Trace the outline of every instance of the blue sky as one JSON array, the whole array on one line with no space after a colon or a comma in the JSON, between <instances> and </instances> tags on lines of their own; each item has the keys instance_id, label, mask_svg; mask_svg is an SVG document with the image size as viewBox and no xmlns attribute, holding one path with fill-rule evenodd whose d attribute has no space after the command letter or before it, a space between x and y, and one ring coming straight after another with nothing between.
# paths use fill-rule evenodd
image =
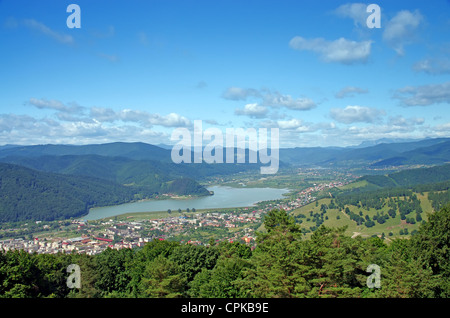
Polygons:
<instances>
[{"instance_id":1,"label":"blue sky","mask_svg":"<svg viewBox=\"0 0 450 318\"><path fill-rule=\"evenodd\" d=\"M346 146L383 138L407 138L450 137L450 1L375 1L366 3L341 1L182 0L172 1L0 0L0 144L45 144L50 143L81 144L120 141L140 141L155 144L170 143L171 132L178 127L192 128L194 120L203 120L203 128L280 128L280 147L305 146ZM381 7L381 28L368 29L366 8L371 2ZM81 9L81 28L68 28L66 7L75 2Z\"/></svg>"}]
</instances>

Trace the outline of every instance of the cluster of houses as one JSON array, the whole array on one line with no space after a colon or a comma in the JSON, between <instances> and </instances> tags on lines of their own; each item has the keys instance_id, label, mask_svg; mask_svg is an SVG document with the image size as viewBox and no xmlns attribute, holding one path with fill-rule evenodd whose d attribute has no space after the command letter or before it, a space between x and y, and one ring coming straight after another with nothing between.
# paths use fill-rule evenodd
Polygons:
<instances>
[{"instance_id":1,"label":"cluster of houses","mask_svg":"<svg viewBox=\"0 0 450 318\"><path fill-rule=\"evenodd\" d=\"M66 253L70 253L74 252L79 253L85 253L91 255L100 253L108 248L113 248L117 249L124 248L131 248L145 245L145 239L141 239L137 242L128 242L124 241L113 243L113 240L101 237L88 237L84 235L83 236L66 239L52 239L40 240L36 237L33 241L21 239L12 239L0 241L0 250L8 251L11 250L23 250L30 253L45 253L49 254Z\"/></svg>"},{"instance_id":2,"label":"cluster of houses","mask_svg":"<svg viewBox=\"0 0 450 318\"><path fill-rule=\"evenodd\" d=\"M256 239L253 235L254 230L251 228L243 227L243 225L254 223L260 224L263 211L259 210L258 211L247 208L244 208L250 212L244 213L231 213L221 212L199 213L187 216L176 217L172 217L161 219L151 220L147 221L151 224L150 230L165 233L160 236L164 238L185 233L202 228L241 228L241 231L233 231L234 234L225 238L230 241L237 240L242 240L248 244L249 244ZM201 242L197 240L190 240L186 243L197 244L204 244L207 242Z\"/></svg>"},{"instance_id":3,"label":"cluster of houses","mask_svg":"<svg viewBox=\"0 0 450 318\"><path fill-rule=\"evenodd\" d=\"M91 255L98 254L108 248L116 249L142 247L148 242L154 239L167 239L173 236L203 227L233 228L241 226L246 223L255 223L261 221L261 212L253 212L237 214L231 213L204 213L150 220L144 220L140 222L118 222L111 219L97 225L93 225L80 221L72 221L78 224L78 230L82 230L81 236L72 238L36 238L32 240L18 239L9 239L0 241L0 250L24 250L31 253L47 253L52 254L61 253L85 253ZM227 238L231 241L240 239L249 244L256 239L252 235L253 229L246 228L242 231L235 232L233 237ZM190 240L185 243L196 244L206 244L196 240ZM148 237L142 235L144 230Z\"/></svg>"},{"instance_id":4,"label":"cluster of houses","mask_svg":"<svg viewBox=\"0 0 450 318\"><path fill-rule=\"evenodd\" d=\"M181 228L185 225L190 225L195 229L208 226L217 227L233 228L238 226L242 223L253 223L261 221L261 212L253 211L252 212L236 214L234 213L223 213L217 212L203 213L199 213L188 216L173 217L151 220L148 221L153 225L150 229L155 230L169 231L177 227Z\"/></svg>"},{"instance_id":5,"label":"cluster of houses","mask_svg":"<svg viewBox=\"0 0 450 318\"><path fill-rule=\"evenodd\" d=\"M70 253L74 252L95 255L108 248L116 248L114 249L141 247L153 239L167 239L179 235L187 236L197 229L208 229L220 228L239 229L228 231L228 237L219 239L242 241L250 245L255 245L254 228L245 225L261 223L263 214L274 208L290 211L305 205L316 200L315 193L334 187L340 187L346 183L340 182L320 183L296 193L295 199L278 203L270 203L260 208L244 208L245 211L196 213L158 219L149 219L138 222L109 220L94 224L78 221L71 222L77 224L77 229L80 236L71 238L34 238L33 240L11 239L0 241L0 250L24 250L28 252L45 253ZM190 240L185 243L196 244L207 244L198 240Z\"/></svg>"},{"instance_id":6,"label":"cluster of houses","mask_svg":"<svg viewBox=\"0 0 450 318\"><path fill-rule=\"evenodd\" d=\"M288 201L275 204L270 204L267 206L271 209L282 209L286 211L291 211L301 207L315 201L317 198L314 194L321 191L332 188L336 187L340 187L346 184L346 183L338 181L339 182L331 182L327 183L315 184L313 186L303 190L295 194L296 198Z\"/></svg>"}]
</instances>

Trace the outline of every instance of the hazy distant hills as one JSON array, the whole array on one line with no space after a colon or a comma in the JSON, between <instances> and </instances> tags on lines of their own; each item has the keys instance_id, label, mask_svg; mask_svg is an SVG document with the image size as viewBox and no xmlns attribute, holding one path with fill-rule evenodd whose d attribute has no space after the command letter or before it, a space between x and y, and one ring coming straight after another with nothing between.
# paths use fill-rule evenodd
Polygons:
<instances>
[{"instance_id":1,"label":"hazy distant hills","mask_svg":"<svg viewBox=\"0 0 450 318\"><path fill-rule=\"evenodd\" d=\"M111 175L111 169L115 170L121 164L142 166L149 171L157 170L161 174L168 172L179 175L203 177L220 174L226 174L255 169L259 169L260 164L184 164L174 165L171 159L171 146L163 145L157 146L139 142L133 143L116 142L117 143L85 145L78 146L72 145L47 145L19 146L9 145L0 147L0 161L21 164L40 170L65 173L78 170L83 171L82 166L95 173L93 166L98 165L99 171L104 171L105 175L110 174L110 180L116 172ZM409 164L442 164L450 161L450 138L436 138L430 139L396 142L382 142L388 140L383 140L364 143L357 147L309 147L281 148L279 151L280 167L292 166L324 166L328 167L339 166L371 165L376 166L395 166ZM246 162L248 162L248 150L246 150ZM362 146L365 144L375 144L366 147ZM224 163L226 150L224 148ZM102 159L94 156L102 156Z\"/></svg>"},{"instance_id":2,"label":"hazy distant hills","mask_svg":"<svg viewBox=\"0 0 450 318\"><path fill-rule=\"evenodd\" d=\"M123 157L138 160L144 159L148 160L167 161L171 160L170 150L149 144L138 142L132 143L116 142L114 143L83 145L41 145L21 146L7 145L0 148L0 157L16 156L17 157L38 157L48 155L56 156L71 155L98 155L110 157Z\"/></svg>"},{"instance_id":3,"label":"hazy distant hills","mask_svg":"<svg viewBox=\"0 0 450 318\"><path fill-rule=\"evenodd\" d=\"M439 143L417 148L399 153L398 155L385 159L373 164L375 166L394 166L412 164L442 164L450 161L450 141L447 140Z\"/></svg>"},{"instance_id":4,"label":"hazy distant hills","mask_svg":"<svg viewBox=\"0 0 450 318\"><path fill-rule=\"evenodd\" d=\"M414 141L393 143L382 143L371 146L354 148L353 147L341 148L333 147L289 148L280 149L280 160L293 165L312 166L325 166L329 167L338 166L370 165L377 166L395 166L409 164L441 164L446 162L450 162L450 138L437 138L435 139L426 139L418 141Z\"/></svg>"}]
</instances>

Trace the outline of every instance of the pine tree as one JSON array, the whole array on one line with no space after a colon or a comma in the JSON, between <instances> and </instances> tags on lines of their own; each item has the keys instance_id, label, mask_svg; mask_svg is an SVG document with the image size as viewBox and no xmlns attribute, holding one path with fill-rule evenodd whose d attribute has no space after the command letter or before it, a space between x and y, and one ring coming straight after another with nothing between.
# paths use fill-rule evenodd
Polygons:
<instances>
[{"instance_id":1,"label":"pine tree","mask_svg":"<svg viewBox=\"0 0 450 318\"><path fill-rule=\"evenodd\" d=\"M431 268L433 275L439 279L439 283L434 287L435 297L441 297L446 298L450 297L450 210L450 204L440 210L429 215L428 222L422 223L416 235L411 239L415 257L421 260L423 268Z\"/></svg>"},{"instance_id":2,"label":"pine tree","mask_svg":"<svg viewBox=\"0 0 450 318\"><path fill-rule=\"evenodd\" d=\"M177 264L160 255L152 261L148 263L144 271L140 288L144 297L157 298L174 298L181 297L183 294L185 285L185 281L182 276L179 268Z\"/></svg>"},{"instance_id":3,"label":"pine tree","mask_svg":"<svg viewBox=\"0 0 450 318\"><path fill-rule=\"evenodd\" d=\"M301 243L301 231L294 218L290 216L283 210L271 210L264 220L264 226L268 233L258 233L258 245L249 261L251 267L244 271L243 279L236 282L245 297L280 297L284 298L297 297L306 293L309 289L309 284L303 276L307 269L301 261L303 251Z\"/></svg>"}]
</instances>

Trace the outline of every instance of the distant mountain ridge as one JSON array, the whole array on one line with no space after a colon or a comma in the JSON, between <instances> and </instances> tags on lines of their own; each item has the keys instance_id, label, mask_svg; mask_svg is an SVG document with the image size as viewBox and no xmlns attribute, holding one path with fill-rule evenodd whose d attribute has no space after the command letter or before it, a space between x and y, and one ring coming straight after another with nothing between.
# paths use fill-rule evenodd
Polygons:
<instances>
[{"instance_id":1,"label":"distant mountain ridge","mask_svg":"<svg viewBox=\"0 0 450 318\"><path fill-rule=\"evenodd\" d=\"M400 155L385 159L373 164L373 166L388 166L412 164L443 164L450 161L450 141L446 141L439 143L430 145L402 152Z\"/></svg>"},{"instance_id":2,"label":"distant mountain ridge","mask_svg":"<svg viewBox=\"0 0 450 318\"><path fill-rule=\"evenodd\" d=\"M138 142L129 143L121 142L114 142L114 143L79 145L59 145L51 144L43 145L15 146L11 145L7 147L0 148L0 157L16 156L25 157L23 156L34 157L38 157L46 155L60 156L67 155L98 155L112 157L124 157L138 160L145 159L163 161L168 161L171 159L170 150L149 144Z\"/></svg>"},{"instance_id":3,"label":"distant mountain ridge","mask_svg":"<svg viewBox=\"0 0 450 318\"><path fill-rule=\"evenodd\" d=\"M385 143L381 140L364 143L356 147L307 147L279 148L280 167L291 166L321 166L326 167L364 165L371 165L375 167L390 166L396 166L408 164L442 164L450 161L450 138L431 138L419 140ZM170 146L164 145L157 146L140 142L129 143L121 142L114 143L83 145L41 145L23 146L7 145L0 147L0 161L10 162L11 158L33 158L47 156L67 156L96 155L106 157L120 157L140 161L148 161L172 164ZM235 172L258 168L261 165L247 164L241 165L235 164L233 168L229 164L225 166L215 165L206 166L206 164L201 167L197 164L191 166L186 170L183 163L178 169L178 173L182 170L188 174L192 171L196 171L196 175L201 176L213 174ZM365 147L361 146L370 143L376 144ZM246 149L246 159L250 150ZM226 149L224 149L224 163Z\"/></svg>"},{"instance_id":4,"label":"distant mountain ridge","mask_svg":"<svg viewBox=\"0 0 450 318\"><path fill-rule=\"evenodd\" d=\"M323 166L327 167L361 165L384 166L411 164L441 164L446 162L450 162L450 138L436 138L434 139L425 139L417 141L413 141L393 143L380 143L372 146L355 148L351 147L340 148L332 147L308 147L286 148L280 149L280 159L289 164L304 166Z\"/></svg>"},{"instance_id":5,"label":"distant mountain ridge","mask_svg":"<svg viewBox=\"0 0 450 318\"><path fill-rule=\"evenodd\" d=\"M405 143L421 141L427 139L420 139L400 138L381 138L381 139L366 141L361 142L359 145L355 146L350 146L347 148L364 148L377 145L380 144L401 143ZM431 138L426 138L429 139Z\"/></svg>"}]
</instances>

